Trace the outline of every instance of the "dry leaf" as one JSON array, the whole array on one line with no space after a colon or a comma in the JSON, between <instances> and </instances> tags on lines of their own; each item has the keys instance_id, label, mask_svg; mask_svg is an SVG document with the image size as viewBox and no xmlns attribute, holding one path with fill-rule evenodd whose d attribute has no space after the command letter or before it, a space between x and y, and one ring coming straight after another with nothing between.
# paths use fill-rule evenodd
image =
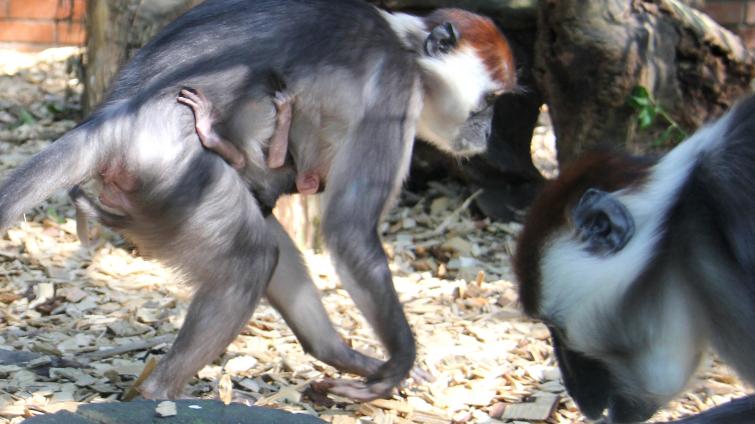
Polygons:
<instances>
[{"instance_id":1,"label":"dry leaf","mask_svg":"<svg viewBox=\"0 0 755 424\"><path fill-rule=\"evenodd\" d=\"M218 394L219 398L225 405L229 405L231 403L233 396L233 382L232 384L231 376L227 374L223 374L218 384Z\"/></svg>"}]
</instances>

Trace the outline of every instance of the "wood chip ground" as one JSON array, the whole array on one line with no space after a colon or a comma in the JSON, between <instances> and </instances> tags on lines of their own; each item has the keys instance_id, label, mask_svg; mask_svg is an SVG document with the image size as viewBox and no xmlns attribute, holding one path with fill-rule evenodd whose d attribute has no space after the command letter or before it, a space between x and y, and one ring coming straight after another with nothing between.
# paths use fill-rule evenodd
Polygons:
<instances>
[{"instance_id":1,"label":"wood chip ground","mask_svg":"<svg viewBox=\"0 0 755 424\"><path fill-rule=\"evenodd\" d=\"M185 390L188 396L269 406L318 416L331 423L483 423L514 422L585 423L565 391L552 355L546 328L521 316L509 261L520 225L474 220L463 206L473 193L454 184L436 183L424 192L405 195L381 227L398 291L418 341L418 365L436 378L431 382L408 382L393 398L360 404L336 397L322 398L307 390L309 384L325 377L342 377L337 371L306 355L278 314L263 301L246 328L221 358L204 368ZM96 245L88 250L76 239L72 208L63 192L28 213L0 237L0 364L0 415L0 423L17 423L32 415L61 409L72 402L116 401L128 390L149 360L164 354L181 324L191 293L160 264L137 255L132 246L105 228L95 226ZM65 72L72 50L58 49L34 55L0 52L0 172L4 175L75 124L80 83ZM324 303L341 333L355 349L383 356L379 343L339 284L326 254L306 251L306 257L323 295ZM676 417L711 407L749 391L716 359L712 360L688 393L657 414L656 419ZM534 153L544 172L553 173L552 134L546 126L537 129Z\"/></svg>"}]
</instances>

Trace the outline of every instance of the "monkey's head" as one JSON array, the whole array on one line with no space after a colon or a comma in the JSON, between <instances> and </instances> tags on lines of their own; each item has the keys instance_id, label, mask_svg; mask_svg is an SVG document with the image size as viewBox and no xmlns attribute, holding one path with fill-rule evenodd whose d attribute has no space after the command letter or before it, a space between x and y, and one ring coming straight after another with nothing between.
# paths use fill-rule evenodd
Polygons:
<instances>
[{"instance_id":1,"label":"monkey's head","mask_svg":"<svg viewBox=\"0 0 755 424\"><path fill-rule=\"evenodd\" d=\"M421 70L424 95L423 107L417 127L417 136L454 155L467 156L485 151L492 124L494 102L499 96L516 88L516 72L512 52L505 38L490 19L459 9L440 9L423 19L428 33L421 48L422 52L419 62Z\"/></svg>"},{"instance_id":2,"label":"monkey's head","mask_svg":"<svg viewBox=\"0 0 755 424\"><path fill-rule=\"evenodd\" d=\"M679 274L656 265L660 229L664 224L662 202L653 199L652 184L656 177L653 160L605 151L594 151L563 169L558 178L545 187L531 207L518 243L514 266L519 284L520 299L527 314L543 321L550 329L555 352L566 388L584 414L591 419L598 419L607 408L611 422L629 422L645 420L684 388L699 362L702 347L695 319L697 312L681 290L670 297L666 291L674 284L655 284Z\"/></svg>"}]
</instances>

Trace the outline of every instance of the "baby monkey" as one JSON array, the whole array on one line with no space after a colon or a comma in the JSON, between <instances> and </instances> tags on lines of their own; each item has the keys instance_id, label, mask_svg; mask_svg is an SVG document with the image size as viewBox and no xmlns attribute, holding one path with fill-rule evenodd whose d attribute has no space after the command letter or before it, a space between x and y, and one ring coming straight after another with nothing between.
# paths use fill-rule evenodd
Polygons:
<instances>
[{"instance_id":1,"label":"baby monkey","mask_svg":"<svg viewBox=\"0 0 755 424\"><path fill-rule=\"evenodd\" d=\"M190 107L194 113L196 130L198 136L203 146L219 155L235 169L240 170L244 168L246 164L244 154L231 142L220 135L216 128L219 119L211 101L199 90L190 88L183 88L178 96L177 101ZM285 164L288 152L288 145L292 116L292 108L293 96L285 90L285 87L281 87L272 94L272 101L276 110L276 118L274 132L268 143L267 166L273 169L280 168ZM304 194L314 194L320 190L320 177L318 173L312 170L304 171L297 171L295 182L297 192Z\"/></svg>"}]
</instances>

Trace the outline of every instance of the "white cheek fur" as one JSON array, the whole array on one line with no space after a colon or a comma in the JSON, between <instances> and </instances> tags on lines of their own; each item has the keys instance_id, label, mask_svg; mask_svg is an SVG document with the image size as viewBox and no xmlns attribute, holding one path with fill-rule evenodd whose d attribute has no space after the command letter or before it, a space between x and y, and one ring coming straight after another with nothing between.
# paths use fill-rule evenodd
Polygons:
<instances>
[{"instance_id":1,"label":"white cheek fur","mask_svg":"<svg viewBox=\"0 0 755 424\"><path fill-rule=\"evenodd\" d=\"M423 56L418 60L422 71L426 95L425 102L418 124L418 133L419 137L436 145L443 150L452 151L450 145L457 136L460 128L479 106L486 93L500 90L500 85L492 79L482 60L473 48L465 45L454 52L437 58Z\"/></svg>"}]
</instances>

